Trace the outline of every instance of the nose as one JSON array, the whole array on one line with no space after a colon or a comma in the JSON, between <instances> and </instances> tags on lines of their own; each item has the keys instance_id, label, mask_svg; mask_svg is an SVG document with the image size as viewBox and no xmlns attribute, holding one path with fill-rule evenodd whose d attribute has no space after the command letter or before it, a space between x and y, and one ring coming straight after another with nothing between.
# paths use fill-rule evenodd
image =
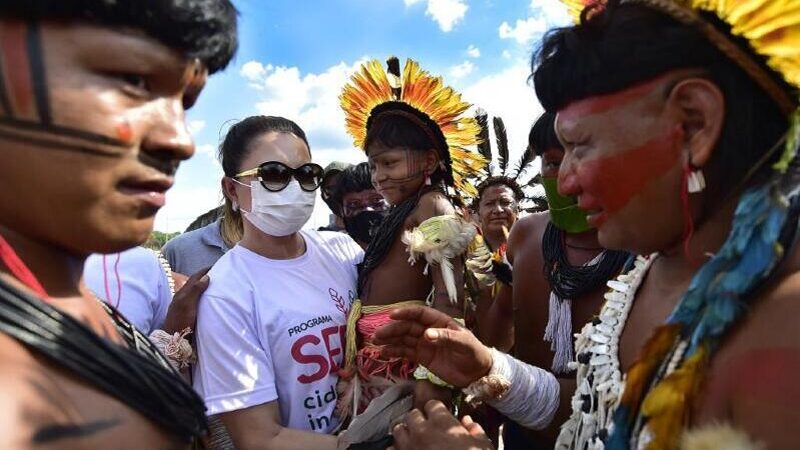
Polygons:
<instances>
[{"instance_id":1,"label":"nose","mask_svg":"<svg viewBox=\"0 0 800 450\"><path fill-rule=\"evenodd\" d=\"M150 127L142 142L142 151L159 160L164 161L176 162L190 158L194 152L194 143L186 125L185 116L182 100L175 98L165 98L157 101L152 112Z\"/></svg>"},{"instance_id":2,"label":"nose","mask_svg":"<svg viewBox=\"0 0 800 450\"><path fill-rule=\"evenodd\" d=\"M559 168L558 175L558 193L565 196L577 196L580 192L580 188L575 171L577 163L568 151L564 156Z\"/></svg>"}]
</instances>

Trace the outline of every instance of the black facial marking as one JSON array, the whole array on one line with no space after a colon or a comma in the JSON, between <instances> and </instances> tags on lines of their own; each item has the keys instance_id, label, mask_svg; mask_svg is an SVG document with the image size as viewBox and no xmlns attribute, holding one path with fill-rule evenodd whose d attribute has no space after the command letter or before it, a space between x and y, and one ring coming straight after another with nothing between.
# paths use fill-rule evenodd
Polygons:
<instances>
[{"instance_id":1,"label":"black facial marking","mask_svg":"<svg viewBox=\"0 0 800 450\"><path fill-rule=\"evenodd\" d=\"M41 39L41 34L39 26L37 22L31 21L28 25L26 36L26 47L29 61L31 77L31 84L41 124L45 126L52 124L52 119L49 101L49 92L47 84Z\"/></svg>"},{"instance_id":2,"label":"black facial marking","mask_svg":"<svg viewBox=\"0 0 800 450\"><path fill-rule=\"evenodd\" d=\"M4 71L3 69L4 63L3 59L0 54L0 107L6 115L11 116L12 114L12 110L10 102L5 84L5 80L3 75Z\"/></svg>"},{"instance_id":3,"label":"black facial marking","mask_svg":"<svg viewBox=\"0 0 800 450\"><path fill-rule=\"evenodd\" d=\"M100 420L83 424L55 424L43 426L36 431L31 439L33 443L38 445L52 443L59 440L89 437L121 425L121 420L117 419L108 419L106 420Z\"/></svg>"}]
</instances>

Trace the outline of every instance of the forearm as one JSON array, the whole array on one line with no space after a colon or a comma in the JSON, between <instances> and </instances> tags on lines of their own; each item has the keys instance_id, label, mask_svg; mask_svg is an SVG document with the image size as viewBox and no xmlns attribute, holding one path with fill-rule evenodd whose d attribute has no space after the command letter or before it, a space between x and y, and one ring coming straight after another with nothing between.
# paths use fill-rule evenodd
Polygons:
<instances>
[{"instance_id":1,"label":"forearm","mask_svg":"<svg viewBox=\"0 0 800 450\"><path fill-rule=\"evenodd\" d=\"M487 402L493 407L510 419L524 427L534 429L544 429L551 423L559 405L560 386L557 379L549 372L540 368L526 364L508 355L493 351L494 360L493 365L499 365L499 370L510 382L510 389L499 399Z\"/></svg>"},{"instance_id":2,"label":"forearm","mask_svg":"<svg viewBox=\"0 0 800 450\"><path fill-rule=\"evenodd\" d=\"M504 285L501 288L497 296L486 309L484 314L478 314L478 328L481 340L488 346L494 347L504 352L509 351L514 342L514 331L511 288Z\"/></svg>"}]
</instances>

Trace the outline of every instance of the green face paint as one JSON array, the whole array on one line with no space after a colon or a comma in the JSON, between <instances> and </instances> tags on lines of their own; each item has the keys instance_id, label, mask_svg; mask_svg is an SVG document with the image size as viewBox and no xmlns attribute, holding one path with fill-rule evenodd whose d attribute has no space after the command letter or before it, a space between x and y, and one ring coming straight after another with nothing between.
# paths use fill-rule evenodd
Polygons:
<instances>
[{"instance_id":1,"label":"green face paint","mask_svg":"<svg viewBox=\"0 0 800 450\"><path fill-rule=\"evenodd\" d=\"M578 208L576 199L559 194L557 188L557 177L542 177L542 182L548 202L550 215L552 223L558 228L563 230L568 233L579 233L587 231L591 228L587 222L585 212Z\"/></svg>"}]
</instances>

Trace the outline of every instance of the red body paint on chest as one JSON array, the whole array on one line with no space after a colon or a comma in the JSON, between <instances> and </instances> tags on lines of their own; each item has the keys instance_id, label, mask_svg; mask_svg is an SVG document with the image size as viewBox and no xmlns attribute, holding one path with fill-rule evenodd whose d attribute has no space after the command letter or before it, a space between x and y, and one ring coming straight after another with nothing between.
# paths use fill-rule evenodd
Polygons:
<instances>
[{"instance_id":1,"label":"red body paint on chest","mask_svg":"<svg viewBox=\"0 0 800 450\"><path fill-rule=\"evenodd\" d=\"M38 116L34 101L30 68L26 47L26 37L27 25L21 22L6 22L0 28L0 51L2 58L3 74L9 94L9 98L13 111L5 112L10 116L23 119L36 120Z\"/></svg>"},{"instance_id":2,"label":"red body paint on chest","mask_svg":"<svg viewBox=\"0 0 800 450\"><path fill-rule=\"evenodd\" d=\"M666 173L677 164L680 158L680 144L683 134L682 129L676 127L638 147L632 148L613 155L581 161L576 168L576 173L583 192L580 206L590 209L601 209L607 213L613 213L621 209L650 183Z\"/></svg>"}]
</instances>

